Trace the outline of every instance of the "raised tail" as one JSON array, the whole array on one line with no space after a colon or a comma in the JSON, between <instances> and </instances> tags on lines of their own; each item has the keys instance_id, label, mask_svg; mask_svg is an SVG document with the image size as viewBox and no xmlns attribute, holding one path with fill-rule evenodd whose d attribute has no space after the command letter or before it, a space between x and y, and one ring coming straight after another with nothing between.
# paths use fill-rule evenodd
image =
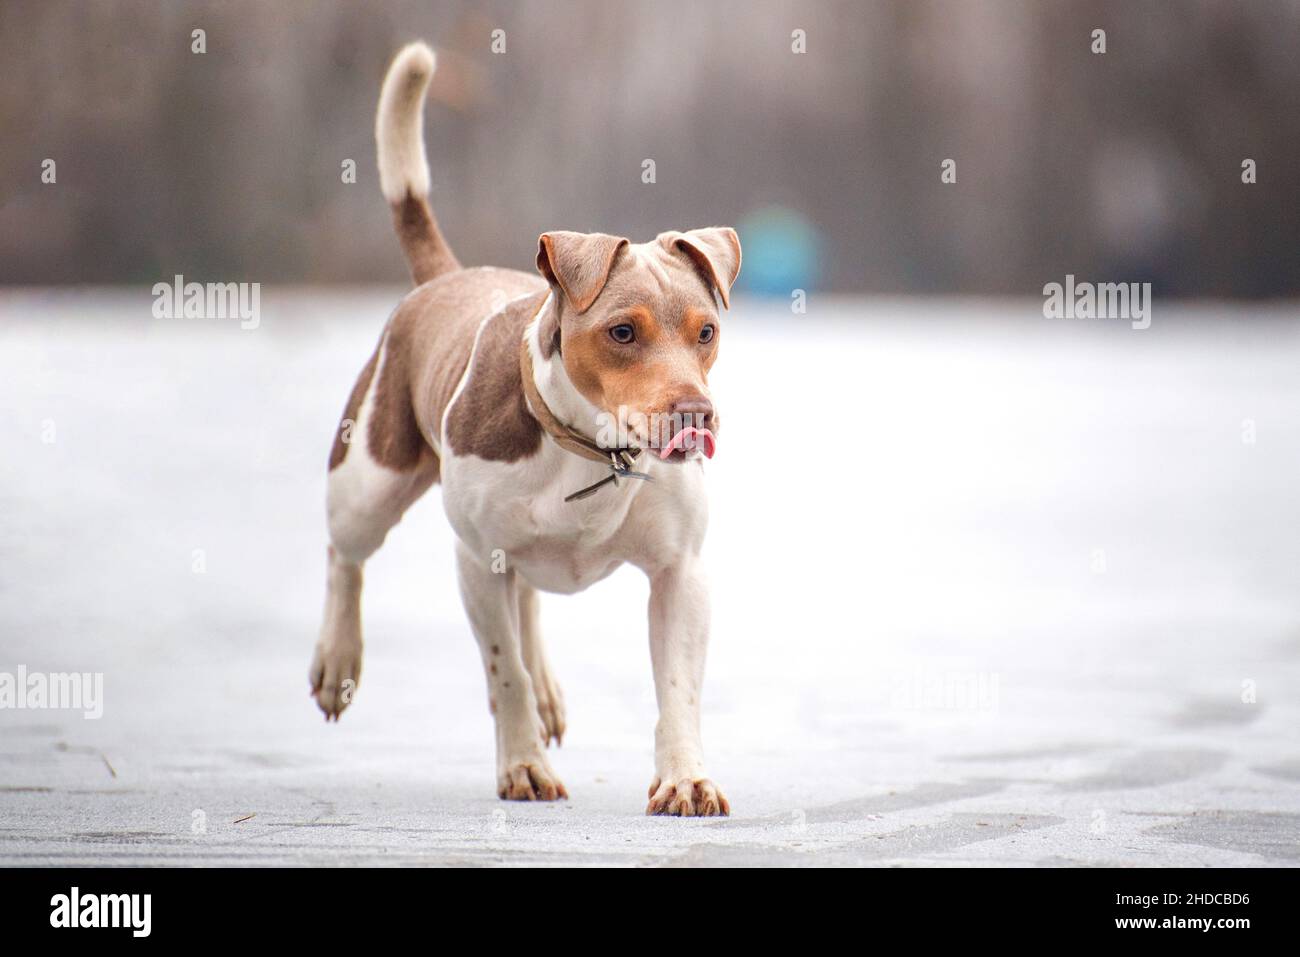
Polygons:
<instances>
[{"instance_id":1,"label":"raised tail","mask_svg":"<svg viewBox=\"0 0 1300 957\"><path fill-rule=\"evenodd\" d=\"M423 138L422 123L425 94L436 65L434 53L425 42L416 42L406 46L398 53L388 71L382 86L376 119L376 136L381 189L393 212L394 224L416 285L462 267L442 235L428 201L430 180Z\"/></svg>"}]
</instances>

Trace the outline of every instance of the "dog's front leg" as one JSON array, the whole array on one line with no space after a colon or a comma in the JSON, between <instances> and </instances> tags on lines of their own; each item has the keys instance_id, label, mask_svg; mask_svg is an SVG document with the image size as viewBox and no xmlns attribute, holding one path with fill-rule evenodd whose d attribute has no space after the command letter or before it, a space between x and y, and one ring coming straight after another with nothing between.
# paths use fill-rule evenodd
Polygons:
<instances>
[{"instance_id":1,"label":"dog's front leg","mask_svg":"<svg viewBox=\"0 0 1300 957\"><path fill-rule=\"evenodd\" d=\"M548 736L541 720L531 679L524 665L521 648L517 581L513 569L496 572L476 559L462 543L457 543L458 573L462 598L472 629L480 647L488 684L489 705L495 720L498 795L505 800L554 800L568 796L563 784L547 762L543 750Z\"/></svg>"},{"instance_id":2,"label":"dog's front leg","mask_svg":"<svg viewBox=\"0 0 1300 957\"><path fill-rule=\"evenodd\" d=\"M709 593L699 558L693 555L674 566L652 574L649 607L650 646L659 714L655 737L656 776L649 790L647 813L689 816L729 815L728 800L705 773L700 732L700 701L709 629Z\"/></svg>"}]
</instances>

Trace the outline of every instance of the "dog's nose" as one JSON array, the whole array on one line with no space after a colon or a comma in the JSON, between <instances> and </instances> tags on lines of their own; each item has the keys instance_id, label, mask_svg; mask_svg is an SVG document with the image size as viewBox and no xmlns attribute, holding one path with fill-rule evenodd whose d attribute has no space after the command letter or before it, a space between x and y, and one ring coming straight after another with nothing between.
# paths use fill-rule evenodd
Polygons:
<instances>
[{"instance_id":1,"label":"dog's nose","mask_svg":"<svg viewBox=\"0 0 1300 957\"><path fill-rule=\"evenodd\" d=\"M682 427L693 426L699 429L709 429L713 427L715 418L713 405L709 399L703 395L695 394L676 400L670 408L670 414L680 422Z\"/></svg>"}]
</instances>

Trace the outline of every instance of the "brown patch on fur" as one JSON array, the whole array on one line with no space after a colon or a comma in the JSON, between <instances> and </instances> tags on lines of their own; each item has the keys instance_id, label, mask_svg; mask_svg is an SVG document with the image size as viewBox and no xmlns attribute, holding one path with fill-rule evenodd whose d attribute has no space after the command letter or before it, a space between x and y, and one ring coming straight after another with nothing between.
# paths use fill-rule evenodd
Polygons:
<instances>
[{"instance_id":1,"label":"brown patch on fur","mask_svg":"<svg viewBox=\"0 0 1300 957\"><path fill-rule=\"evenodd\" d=\"M481 330L465 386L447 415L446 440L457 455L474 455L490 461L512 462L535 454L541 446L542 434L539 425L528 410L522 387L519 352L524 330L547 295L543 290L511 304L488 320Z\"/></svg>"},{"instance_id":2,"label":"brown patch on fur","mask_svg":"<svg viewBox=\"0 0 1300 957\"><path fill-rule=\"evenodd\" d=\"M415 197L408 191L402 201L391 204L394 226L409 266L413 280L418 285L443 274L458 270L462 267L442 235L432 210L426 199Z\"/></svg>"},{"instance_id":3,"label":"brown patch on fur","mask_svg":"<svg viewBox=\"0 0 1300 957\"><path fill-rule=\"evenodd\" d=\"M491 649L493 655L499 655L500 651L499 646L494 644Z\"/></svg>"},{"instance_id":4,"label":"brown patch on fur","mask_svg":"<svg viewBox=\"0 0 1300 957\"><path fill-rule=\"evenodd\" d=\"M437 458L429 439L438 435L442 416L465 370L480 322L506 300L531 293L544 293L547 287L538 277L512 270L477 267L440 276L412 291L396 308L378 347L354 388L343 417L355 421L378 368L380 381L375 385L375 398L366 430L372 455L385 466L402 472L432 459L433 480L437 480ZM342 462L348 452L339 432L329 461L332 469Z\"/></svg>"},{"instance_id":5,"label":"brown patch on fur","mask_svg":"<svg viewBox=\"0 0 1300 957\"><path fill-rule=\"evenodd\" d=\"M401 472L414 468L426 452L432 454L419 429L410 399L411 359L410 327L405 324L392 323L381 346L383 355L369 423L368 448L372 458L382 466Z\"/></svg>"},{"instance_id":6,"label":"brown patch on fur","mask_svg":"<svg viewBox=\"0 0 1300 957\"><path fill-rule=\"evenodd\" d=\"M351 436L356 425L362 403L371 383L380 351L376 348L355 383L346 405L336 432L329 459L328 469L332 471L346 459L350 441L344 441L345 427ZM346 425L350 420L351 426Z\"/></svg>"},{"instance_id":7,"label":"brown patch on fur","mask_svg":"<svg viewBox=\"0 0 1300 957\"><path fill-rule=\"evenodd\" d=\"M478 327L488 315L510 299L546 289L538 277L512 270L477 267L441 276L412 291L399 305L389 324L387 336L394 350L405 355L401 363L406 372L405 402L412 412L421 440L438 437L444 412L461 379L469 359Z\"/></svg>"}]
</instances>

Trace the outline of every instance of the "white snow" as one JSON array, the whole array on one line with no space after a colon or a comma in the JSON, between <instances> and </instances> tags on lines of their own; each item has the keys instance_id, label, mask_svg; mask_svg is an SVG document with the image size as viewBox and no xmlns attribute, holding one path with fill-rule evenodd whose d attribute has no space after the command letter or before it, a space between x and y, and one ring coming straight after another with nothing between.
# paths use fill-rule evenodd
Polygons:
<instances>
[{"instance_id":1,"label":"white snow","mask_svg":"<svg viewBox=\"0 0 1300 957\"><path fill-rule=\"evenodd\" d=\"M450 535L435 490L414 508L366 570L367 663L355 705L328 727L307 696L306 672L324 598L323 475L334 423L399 291L264 288L260 328L242 331L237 320L153 319L145 288L136 291L4 292L0 305L0 670L104 672L104 718L63 711L0 710L0 863L735 863L1271 865L1300 863L1300 366L1300 324L1292 307L1182 306L1157 299L1149 331L1111 320L1044 320L1039 300L811 300L808 315L741 299L727 316L713 379L722 419L719 454L709 465L715 621L703 720L710 769L733 803L731 820L645 819L655 713L643 614L647 586L630 568L577 598L546 597L542 622L569 708L569 734L553 761L573 798L552 806L497 801L484 679L455 594Z\"/></svg>"}]
</instances>

